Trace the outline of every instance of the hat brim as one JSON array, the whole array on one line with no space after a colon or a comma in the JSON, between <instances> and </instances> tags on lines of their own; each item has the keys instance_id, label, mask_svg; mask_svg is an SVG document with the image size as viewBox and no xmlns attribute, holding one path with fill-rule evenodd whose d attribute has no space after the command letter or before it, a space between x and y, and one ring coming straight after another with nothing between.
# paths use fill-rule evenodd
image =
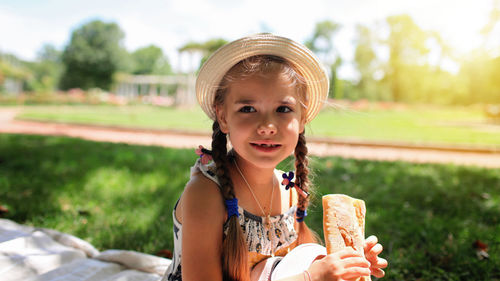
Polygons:
<instances>
[{"instance_id":1,"label":"hat brim","mask_svg":"<svg viewBox=\"0 0 500 281\"><path fill-rule=\"evenodd\" d=\"M196 92L198 101L200 105L205 112L211 119L216 120L216 113L213 105L216 92L223 77L235 64L247 58L258 55L272 55L284 58L302 75L306 82L306 123L310 122L319 112L328 95L329 81L327 73L317 57L305 46L287 38L282 37L269 34L260 34L242 38L225 45L212 54L200 70L196 83Z\"/></svg>"}]
</instances>

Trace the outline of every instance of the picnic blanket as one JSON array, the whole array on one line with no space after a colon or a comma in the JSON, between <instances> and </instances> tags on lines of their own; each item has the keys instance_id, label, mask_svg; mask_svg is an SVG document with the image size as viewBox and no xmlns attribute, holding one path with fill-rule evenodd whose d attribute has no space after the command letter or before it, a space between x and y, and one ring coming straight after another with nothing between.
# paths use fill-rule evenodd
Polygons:
<instances>
[{"instance_id":1,"label":"picnic blanket","mask_svg":"<svg viewBox=\"0 0 500 281\"><path fill-rule=\"evenodd\" d=\"M63 280L72 281L101 281L105 280L134 281L138 280L151 281L160 280L164 272L170 264L171 260L133 251L113 250L99 251L89 243L77 237L50 229L39 228L22 225L6 219L0 219L0 281L22 280L35 281Z\"/></svg>"}]
</instances>

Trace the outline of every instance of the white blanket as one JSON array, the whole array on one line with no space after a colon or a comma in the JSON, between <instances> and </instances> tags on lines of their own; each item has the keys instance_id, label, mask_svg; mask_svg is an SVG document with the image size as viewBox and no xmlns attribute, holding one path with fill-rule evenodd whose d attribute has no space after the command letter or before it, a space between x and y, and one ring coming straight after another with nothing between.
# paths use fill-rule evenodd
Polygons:
<instances>
[{"instance_id":1,"label":"white blanket","mask_svg":"<svg viewBox=\"0 0 500 281\"><path fill-rule=\"evenodd\" d=\"M106 280L133 281L138 280L153 281L160 280L171 260L133 251L111 250L100 252L89 243L74 236L49 229L37 228L21 225L7 219L0 219L0 281L22 280L35 281L63 280L68 281L99 281Z\"/></svg>"}]
</instances>

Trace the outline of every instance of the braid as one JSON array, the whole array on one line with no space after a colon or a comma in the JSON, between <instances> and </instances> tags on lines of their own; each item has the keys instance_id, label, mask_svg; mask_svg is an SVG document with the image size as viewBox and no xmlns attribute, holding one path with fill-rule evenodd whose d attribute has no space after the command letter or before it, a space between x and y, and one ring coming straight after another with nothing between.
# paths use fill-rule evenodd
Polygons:
<instances>
[{"instance_id":1,"label":"braid","mask_svg":"<svg viewBox=\"0 0 500 281\"><path fill-rule=\"evenodd\" d=\"M247 247L239 221L238 216L232 216L228 218L228 230L222 245L222 260L223 280L249 280L250 275L247 260ZM216 120L213 124L212 145L212 157L216 165L216 174L220 184L221 192L225 200L234 198L235 197L233 184L228 170L229 161L227 151L227 140L226 135L220 129L218 122Z\"/></svg>"},{"instance_id":2,"label":"braid","mask_svg":"<svg viewBox=\"0 0 500 281\"><path fill-rule=\"evenodd\" d=\"M307 155L308 151L306 143L304 132L299 135L297 144L294 152L295 158L296 182L299 188L308 193L312 193L309 191L310 185L309 174L309 170L308 166L309 162ZM321 240L317 234L308 228L303 219L299 223L298 236L297 240L299 245L305 243L309 243L313 242L320 243ZM298 197L298 204L297 209L305 211L309 204L310 196L304 197L300 195Z\"/></svg>"},{"instance_id":3,"label":"braid","mask_svg":"<svg viewBox=\"0 0 500 281\"><path fill-rule=\"evenodd\" d=\"M218 122L214 122L212 127L213 131L212 138L212 157L216 165L216 174L220 183L221 189L224 199L230 199L234 198L233 185L229 175L228 165L227 148L227 140L226 135L220 130Z\"/></svg>"},{"instance_id":4,"label":"braid","mask_svg":"<svg viewBox=\"0 0 500 281\"><path fill-rule=\"evenodd\" d=\"M309 192L309 186L310 184L308 175L309 175L308 161L309 162L307 155L308 151L306 144L306 140L303 132L299 136L297 144L295 150L295 156L296 182L300 188L306 192ZM305 210L307 208L309 201L309 197L305 198L303 196L299 196L298 207Z\"/></svg>"}]
</instances>

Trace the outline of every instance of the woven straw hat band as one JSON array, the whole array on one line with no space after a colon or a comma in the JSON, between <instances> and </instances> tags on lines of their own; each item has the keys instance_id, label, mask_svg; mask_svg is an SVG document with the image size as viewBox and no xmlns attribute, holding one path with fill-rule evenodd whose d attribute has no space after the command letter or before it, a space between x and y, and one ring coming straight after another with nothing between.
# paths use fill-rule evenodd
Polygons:
<instances>
[{"instance_id":1,"label":"woven straw hat band","mask_svg":"<svg viewBox=\"0 0 500 281\"><path fill-rule=\"evenodd\" d=\"M306 123L310 122L319 112L328 95L329 80L326 72L317 58L311 51L304 46L286 38L268 34L259 34L237 40L225 45L215 52L205 63L201 69L196 82L196 90L198 102L207 115L214 120L216 119L215 109L213 104L216 92L223 77L234 65L247 58L259 55L272 55L280 57L288 61L303 77L306 83Z\"/></svg>"}]
</instances>

